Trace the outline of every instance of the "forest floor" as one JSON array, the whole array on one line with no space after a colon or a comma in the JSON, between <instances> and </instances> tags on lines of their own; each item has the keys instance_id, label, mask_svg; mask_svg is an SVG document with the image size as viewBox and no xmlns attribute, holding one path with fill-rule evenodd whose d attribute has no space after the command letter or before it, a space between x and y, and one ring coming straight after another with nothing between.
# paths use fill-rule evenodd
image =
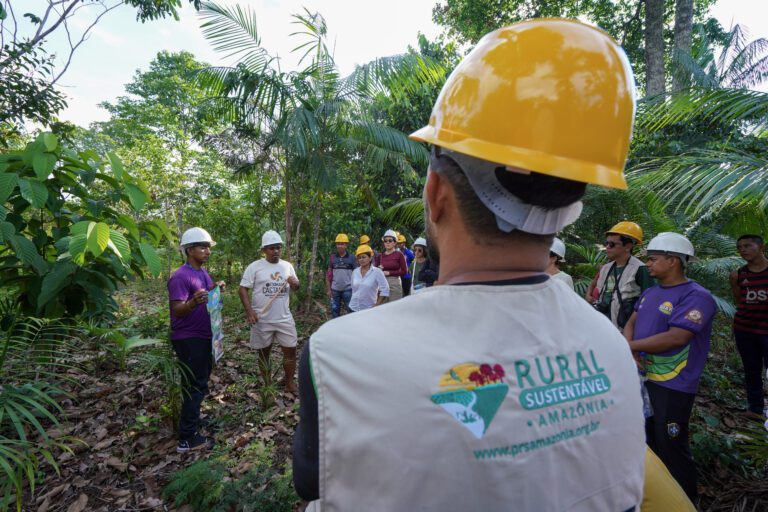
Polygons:
<instances>
[{"instance_id":1,"label":"forest floor","mask_svg":"<svg viewBox=\"0 0 768 512\"><path fill-rule=\"evenodd\" d=\"M167 366L174 358L168 347L142 348L126 355L124 366L105 340L93 339L85 341L71 370L71 397L62 401L66 419L47 433L53 437L73 440L72 452L58 454L59 475L52 471L26 500L23 510L42 512L197 510L298 511L299 501L292 489L290 466L292 435L298 420L298 399L274 386L265 389L257 373L255 352L247 347L248 331L234 286L224 293L225 354L211 376L210 393L202 408L218 443L213 450L178 455L170 412L173 408ZM711 354L694 410L691 434L694 454L700 470L701 511L768 511L768 437L761 424L744 419L739 407L744 401L738 356L731 341L727 323L724 319L716 326ZM120 312L116 326L128 333L161 338L168 332L167 298L164 281L136 282L119 293ZM300 346L326 318L325 312L297 317ZM272 366L280 367L280 354L276 350Z\"/></svg>"}]
</instances>

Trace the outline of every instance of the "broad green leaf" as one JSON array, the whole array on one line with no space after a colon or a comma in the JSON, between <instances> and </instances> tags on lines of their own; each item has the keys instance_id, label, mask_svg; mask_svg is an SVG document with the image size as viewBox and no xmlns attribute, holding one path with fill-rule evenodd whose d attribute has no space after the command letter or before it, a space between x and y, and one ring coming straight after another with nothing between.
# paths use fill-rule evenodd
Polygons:
<instances>
[{"instance_id":1,"label":"broad green leaf","mask_svg":"<svg viewBox=\"0 0 768 512\"><path fill-rule=\"evenodd\" d=\"M117 231L110 230L110 239L109 246L125 264L130 261L131 253L130 244L123 234Z\"/></svg>"},{"instance_id":2,"label":"broad green leaf","mask_svg":"<svg viewBox=\"0 0 768 512\"><path fill-rule=\"evenodd\" d=\"M18 181L18 176L14 173L0 173L0 204L5 203L11 195Z\"/></svg>"},{"instance_id":3,"label":"broad green leaf","mask_svg":"<svg viewBox=\"0 0 768 512\"><path fill-rule=\"evenodd\" d=\"M44 132L41 136L43 144L46 150L50 152L54 151L58 145L58 139L54 134L49 132Z\"/></svg>"},{"instance_id":4,"label":"broad green leaf","mask_svg":"<svg viewBox=\"0 0 768 512\"><path fill-rule=\"evenodd\" d=\"M140 237L139 231L136 222L129 216L124 214L120 214L117 218L117 223L127 230L130 235L137 239Z\"/></svg>"},{"instance_id":5,"label":"broad green leaf","mask_svg":"<svg viewBox=\"0 0 768 512\"><path fill-rule=\"evenodd\" d=\"M108 224L101 222L96 223L89 229L87 237L87 244L88 250L96 256L101 255L108 245L110 238L110 230Z\"/></svg>"},{"instance_id":6,"label":"broad green leaf","mask_svg":"<svg viewBox=\"0 0 768 512\"><path fill-rule=\"evenodd\" d=\"M80 221L71 226L70 233L73 235L88 235L89 231L92 229L92 225L96 225L94 221Z\"/></svg>"},{"instance_id":7,"label":"broad green leaf","mask_svg":"<svg viewBox=\"0 0 768 512\"><path fill-rule=\"evenodd\" d=\"M54 169L57 159L56 155L49 153L38 153L33 158L32 166L38 178L42 180L46 179Z\"/></svg>"},{"instance_id":8,"label":"broad green leaf","mask_svg":"<svg viewBox=\"0 0 768 512\"><path fill-rule=\"evenodd\" d=\"M126 184L125 189L129 199L130 203L134 210L138 211L142 208L149 198L147 194L138 186L134 184Z\"/></svg>"},{"instance_id":9,"label":"broad green leaf","mask_svg":"<svg viewBox=\"0 0 768 512\"><path fill-rule=\"evenodd\" d=\"M23 236L16 234L9 238L9 241L17 257L23 262L33 267L37 273L42 275L47 269L47 264L40 255L32 242Z\"/></svg>"},{"instance_id":10,"label":"broad green leaf","mask_svg":"<svg viewBox=\"0 0 768 512\"><path fill-rule=\"evenodd\" d=\"M4 220L3 222L0 222L0 236L2 239L0 243L6 243L16 234L16 230L13 224Z\"/></svg>"},{"instance_id":11,"label":"broad green leaf","mask_svg":"<svg viewBox=\"0 0 768 512\"><path fill-rule=\"evenodd\" d=\"M161 272L162 269L161 262L155 250L151 245L144 243L140 244L140 250L149 270L154 276L158 276Z\"/></svg>"},{"instance_id":12,"label":"broad green leaf","mask_svg":"<svg viewBox=\"0 0 768 512\"><path fill-rule=\"evenodd\" d=\"M43 309L46 304L50 301L64 288L68 285L68 278L74 273L77 268L75 264L65 261L59 261L54 264L53 269L44 277L37 305L39 311Z\"/></svg>"},{"instance_id":13,"label":"broad green leaf","mask_svg":"<svg viewBox=\"0 0 768 512\"><path fill-rule=\"evenodd\" d=\"M69 252L74 262L79 265L83 265L85 258L85 253L87 246L87 238L86 234L78 234L71 237L69 243Z\"/></svg>"},{"instance_id":14,"label":"broad green leaf","mask_svg":"<svg viewBox=\"0 0 768 512\"><path fill-rule=\"evenodd\" d=\"M168 241L172 241L175 237L168 227L167 223L161 219L156 219L150 222L154 223L158 228L159 228Z\"/></svg>"},{"instance_id":15,"label":"broad green leaf","mask_svg":"<svg viewBox=\"0 0 768 512\"><path fill-rule=\"evenodd\" d=\"M114 152L109 152L108 155L111 165L112 171L116 178L121 181L123 180L124 168L122 163L118 156Z\"/></svg>"},{"instance_id":16,"label":"broad green leaf","mask_svg":"<svg viewBox=\"0 0 768 512\"><path fill-rule=\"evenodd\" d=\"M48 190L44 184L36 180L28 180L23 178L19 180L19 186L22 197L30 203L33 208L42 208L45 204L48 198Z\"/></svg>"}]
</instances>

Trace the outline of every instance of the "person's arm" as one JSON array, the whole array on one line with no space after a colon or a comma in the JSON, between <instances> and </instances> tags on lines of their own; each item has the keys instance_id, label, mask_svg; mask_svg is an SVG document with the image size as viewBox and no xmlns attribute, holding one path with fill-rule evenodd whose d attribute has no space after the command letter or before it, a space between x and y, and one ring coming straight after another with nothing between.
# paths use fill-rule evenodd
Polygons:
<instances>
[{"instance_id":1,"label":"person's arm","mask_svg":"<svg viewBox=\"0 0 768 512\"><path fill-rule=\"evenodd\" d=\"M653 335L643 339L630 341L630 348L635 352L639 352L656 353L668 351L686 345L694 337L694 333L686 329L675 327L670 327L667 331ZM633 313L633 318L636 314L637 313Z\"/></svg>"},{"instance_id":2,"label":"person's arm","mask_svg":"<svg viewBox=\"0 0 768 512\"><path fill-rule=\"evenodd\" d=\"M293 479L296 492L303 500L310 501L319 499L319 442L318 405L316 393L312 379L310 361L310 344L308 340L301 353L298 372L299 400L299 422L295 431L293 443Z\"/></svg>"},{"instance_id":3,"label":"person's arm","mask_svg":"<svg viewBox=\"0 0 768 512\"><path fill-rule=\"evenodd\" d=\"M378 296L377 300L376 305L383 303L384 299L389 297L390 292L390 288L388 282L384 276L384 272L377 272L376 278L378 285Z\"/></svg>"},{"instance_id":4,"label":"person's arm","mask_svg":"<svg viewBox=\"0 0 768 512\"><path fill-rule=\"evenodd\" d=\"M177 318L183 318L187 316L198 306L207 302L208 298L208 294L206 290L196 290L192 297L192 298L185 301L175 300L170 300L170 306L173 313Z\"/></svg>"},{"instance_id":5,"label":"person's arm","mask_svg":"<svg viewBox=\"0 0 768 512\"><path fill-rule=\"evenodd\" d=\"M595 303L594 293L599 277L600 272L598 272L590 283L585 294L585 299L588 303L593 304Z\"/></svg>"},{"instance_id":6,"label":"person's arm","mask_svg":"<svg viewBox=\"0 0 768 512\"><path fill-rule=\"evenodd\" d=\"M741 300L741 292L740 287L738 283L738 271L735 270L730 273L729 277L730 285L732 293L734 300L734 304L738 306Z\"/></svg>"},{"instance_id":7,"label":"person's arm","mask_svg":"<svg viewBox=\"0 0 768 512\"><path fill-rule=\"evenodd\" d=\"M295 291L299 289L300 284L295 272L295 270L291 264L290 267L290 271L289 276L286 281L287 281L291 289L291 290Z\"/></svg>"},{"instance_id":8,"label":"person's arm","mask_svg":"<svg viewBox=\"0 0 768 512\"><path fill-rule=\"evenodd\" d=\"M246 287L241 285L239 288L238 292L241 302L244 307L246 318L249 324L254 324L258 322L258 317L255 311L254 311L250 302L250 289Z\"/></svg>"}]
</instances>

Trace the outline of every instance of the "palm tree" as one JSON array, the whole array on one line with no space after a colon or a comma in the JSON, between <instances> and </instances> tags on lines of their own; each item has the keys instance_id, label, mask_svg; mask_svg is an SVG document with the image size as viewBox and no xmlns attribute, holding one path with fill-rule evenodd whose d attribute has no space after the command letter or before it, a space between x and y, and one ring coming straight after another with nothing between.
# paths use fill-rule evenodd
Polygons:
<instances>
[{"instance_id":1,"label":"palm tree","mask_svg":"<svg viewBox=\"0 0 768 512\"><path fill-rule=\"evenodd\" d=\"M349 77L341 77L326 43L327 27L321 15L307 10L293 18L298 30L292 34L298 41L301 71L285 72L260 44L255 14L238 6L226 7L206 2L201 11L203 33L216 50L239 58L237 66L212 68L201 75L201 81L210 91L239 132L257 144L263 159L270 161L281 178L285 194L285 230L287 247L298 257L299 223L295 218L296 203L303 201L309 219L320 219L324 195L351 181L376 211L380 208L365 179L365 170L389 167L405 173L416 173L414 166L426 166L427 154L422 145L408 139L404 133L376 122L368 115L365 106L375 95L385 93L403 93L424 83L440 80L445 73L439 66L413 55L379 60L358 68ZM320 224L314 221L308 289L312 289ZM296 244L291 247L291 237L295 233Z\"/></svg>"}]
</instances>

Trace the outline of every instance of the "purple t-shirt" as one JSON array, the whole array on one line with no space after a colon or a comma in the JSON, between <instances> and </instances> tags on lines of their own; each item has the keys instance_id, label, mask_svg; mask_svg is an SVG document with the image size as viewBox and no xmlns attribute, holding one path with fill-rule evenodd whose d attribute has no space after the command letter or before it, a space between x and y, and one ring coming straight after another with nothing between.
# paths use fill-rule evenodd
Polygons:
<instances>
[{"instance_id":1,"label":"purple t-shirt","mask_svg":"<svg viewBox=\"0 0 768 512\"><path fill-rule=\"evenodd\" d=\"M712 323L716 310L716 305L709 291L692 281L681 284L667 287L660 285L653 286L642 293L635 306L637 313L634 335L634 339L641 339L667 331L672 327L688 330L694 334L690 342L682 347L659 353L647 354L646 367L648 379L664 387L688 393L696 393L699 380L709 352Z\"/></svg>"},{"instance_id":2,"label":"purple t-shirt","mask_svg":"<svg viewBox=\"0 0 768 512\"><path fill-rule=\"evenodd\" d=\"M168 282L169 301L185 301L190 300L195 292L200 289L211 290L214 286L211 278L204 268L198 270L186 263L174 272ZM210 317L205 303L197 305L187 316L180 318L176 317L171 309L170 315L171 323L171 339L175 340L191 338L200 338L204 339L212 337Z\"/></svg>"}]
</instances>

